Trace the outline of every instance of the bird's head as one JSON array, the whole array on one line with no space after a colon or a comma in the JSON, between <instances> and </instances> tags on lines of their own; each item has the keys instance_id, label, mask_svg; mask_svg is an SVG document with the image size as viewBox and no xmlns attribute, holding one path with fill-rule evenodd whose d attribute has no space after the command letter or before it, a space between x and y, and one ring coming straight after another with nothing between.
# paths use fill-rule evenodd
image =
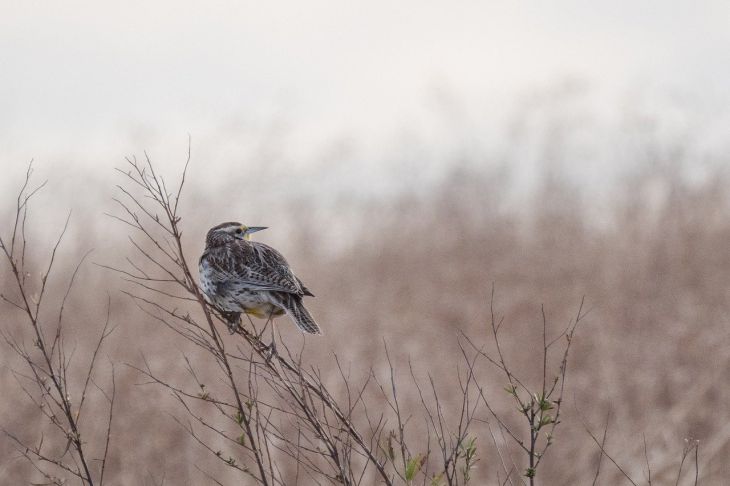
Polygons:
<instances>
[{"instance_id":1,"label":"bird's head","mask_svg":"<svg viewBox=\"0 0 730 486\"><path fill-rule=\"evenodd\" d=\"M266 229L266 227L249 227L237 222L228 222L217 225L209 230L206 239L208 245L222 244L236 239L245 240L250 240L250 236L252 233Z\"/></svg>"}]
</instances>

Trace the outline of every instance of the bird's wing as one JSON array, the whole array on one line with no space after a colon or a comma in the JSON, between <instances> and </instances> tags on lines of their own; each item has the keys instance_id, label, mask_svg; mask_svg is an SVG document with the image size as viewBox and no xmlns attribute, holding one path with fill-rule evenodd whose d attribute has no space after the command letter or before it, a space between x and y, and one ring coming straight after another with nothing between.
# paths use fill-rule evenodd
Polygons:
<instances>
[{"instance_id":1,"label":"bird's wing","mask_svg":"<svg viewBox=\"0 0 730 486\"><path fill-rule=\"evenodd\" d=\"M256 290L268 290L279 291L301 295L311 294L290 269L287 260L277 251L261 242L241 242L228 246L220 251L208 252L207 259L213 270L214 278L221 280L233 280L243 286Z\"/></svg>"},{"instance_id":2,"label":"bird's wing","mask_svg":"<svg viewBox=\"0 0 730 486\"><path fill-rule=\"evenodd\" d=\"M300 285L302 289L303 295L310 296L314 297L315 296L304 284L298 277L295 277L297 281Z\"/></svg>"},{"instance_id":3,"label":"bird's wing","mask_svg":"<svg viewBox=\"0 0 730 486\"><path fill-rule=\"evenodd\" d=\"M299 278L295 276L283 255L273 248L265 244L257 242L251 242L255 257L253 262L249 267L250 275L255 282L260 282L265 285L272 285L280 290L301 295L312 295Z\"/></svg>"}]
</instances>

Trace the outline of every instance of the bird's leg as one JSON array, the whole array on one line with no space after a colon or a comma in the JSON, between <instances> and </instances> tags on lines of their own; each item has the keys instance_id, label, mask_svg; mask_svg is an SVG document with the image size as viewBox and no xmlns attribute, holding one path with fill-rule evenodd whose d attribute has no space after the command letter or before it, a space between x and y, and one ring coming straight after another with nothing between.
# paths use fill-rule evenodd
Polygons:
<instances>
[{"instance_id":1,"label":"bird's leg","mask_svg":"<svg viewBox=\"0 0 730 486\"><path fill-rule=\"evenodd\" d=\"M271 325L271 343L267 351L267 361L273 357L277 355L275 335L275 326L273 316L273 309L269 314L268 320Z\"/></svg>"}]
</instances>

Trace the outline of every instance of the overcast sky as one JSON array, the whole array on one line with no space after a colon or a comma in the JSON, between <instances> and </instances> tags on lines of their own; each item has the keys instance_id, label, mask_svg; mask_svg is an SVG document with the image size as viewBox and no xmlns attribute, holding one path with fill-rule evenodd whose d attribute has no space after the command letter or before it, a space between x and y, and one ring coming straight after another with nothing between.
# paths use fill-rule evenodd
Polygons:
<instances>
[{"instance_id":1,"label":"overcast sky","mask_svg":"<svg viewBox=\"0 0 730 486\"><path fill-rule=\"evenodd\" d=\"M287 132L285 150L308 163L342 139L364 151L377 147L382 158L396 135L439 146L467 129L486 136L531 96L568 83L586 91L585 100L592 110L609 115L632 101L632 92L660 114L668 104L689 105L708 120L708 131L727 133L730 91L730 1L616 0L608 2L562 1L383 1L193 2L178 0L110 2L68 0L61 2L0 0L0 164L24 164L30 157L53 164L68 160L113 166L123 155L146 148L170 151L184 145L188 133L201 145L231 145L227 151L207 150L207 157L234 157L237 150L272 132Z\"/></svg>"}]
</instances>

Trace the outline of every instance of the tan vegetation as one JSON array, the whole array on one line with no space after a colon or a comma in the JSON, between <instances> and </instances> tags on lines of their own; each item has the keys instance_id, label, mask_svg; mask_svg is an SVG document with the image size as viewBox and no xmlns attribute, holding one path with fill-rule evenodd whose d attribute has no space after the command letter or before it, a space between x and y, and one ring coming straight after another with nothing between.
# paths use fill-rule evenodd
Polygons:
<instances>
[{"instance_id":1,"label":"tan vegetation","mask_svg":"<svg viewBox=\"0 0 730 486\"><path fill-rule=\"evenodd\" d=\"M418 387L431 393L430 378L449 429L441 439L459 455L458 484L463 484L467 472L473 484L524 484L529 460L510 434L529 442L530 432L516 406L508 375L476 351L495 357L500 350L510 370L532 390L540 390L546 377L559 376L563 351L552 352L543 368L544 342L560 335L575 318L584 297L586 314L571 347L559 424L536 477L537 484L630 484L626 474L636 484L695 484L695 452L701 484L721 484L730 473L726 458L730 457L729 398L724 382L730 362L727 340L730 275L728 175L718 168L705 182L689 184L681 175L682 160L659 160L631 178L597 224L584 209L590 194L554 177L534 193L529 208L518 211L506 206L503 178L460 168L433 193L350 208L350 243L335 251L310 224L317 216L300 203L287 208L298 217L281 217L287 228L269 220L245 221L275 227L259 238L280 248L316 295L311 309L325 332L321 338L302 337L291 325L278 325L291 353L283 356L296 368L284 379L273 374L255 336L229 336L221 323L215 324L227 350L236 349L245 360L231 364L243 384L250 384L252 368L265 384L260 401L274 411L297 391L286 387L304 374L330 391L333 401L344 409L368 380L373 380L362 400L374 418L382 411L388 419L370 450L382 460L394 484L406 484L408 469L417 467L416 484L445 484L448 478L439 476L438 428L428 424L437 402L421 398ZM104 345L85 413L90 414L79 444L89 448L91 469L99 471L107 432L110 363L114 363L116 399L105 478L109 484L215 484L252 484L257 475L247 451L239 451L204 424L224 427L226 414L203 393L217 397L230 389L221 378L220 360L158 320L159 312L117 291L118 287L172 310L189 305L124 281L117 272L84 263L65 304L65 353L82 371L68 377L71 397L84 391L85 370L105 325L107 294L111 296L110 321L115 330ZM122 269L128 256L138 263L140 255L123 235L140 232L92 211L89 217L73 218L45 298L52 310L39 318L52 328L74 268L88 249L97 246L90 259L99 264ZM22 370L24 362L5 345L0 372L0 425L27 443L37 445L40 436L48 437L44 451L74 464L65 439L52 436L53 423L22 393L13 370ZM213 199L187 180L179 212L184 255L194 268L206 229L218 222L216 206L199 204ZM29 222L28 273L36 282L62 225L40 217L49 206L34 205ZM0 440L0 476L2 484L41 483L45 480L8 436ZM33 338L21 312L4 302L1 329L30 348ZM482 392L494 413L480 404L466 439L455 443L468 379L477 405ZM301 470L281 469L283 483L317 484ZM13 271L4 263L2 294L16 299ZM498 351L493 340L490 298L493 287L496 322L503 318ZM188 403L154 380L184 388L193 395ZM351 421L366 431L363 408L358 408ZM391 373L398 386L398 414L394 414ZM363 484L376 483L377 467L368 468ZM207 320L199 306L189 311L197 323ZM272 453L272 461L291 465L281 451ZM179 183L177 171L169 176L171 194ZM408 424L402 437L397 415ZM3 200L9 209L16 201L7 195ZM108 198L124 196L108 187ZM9 224L3 223L2 236L7 239ZM323 417L337 413L319 408ZM154 252L149 240L141 249Z\"/></svg>"}]
</instances>

